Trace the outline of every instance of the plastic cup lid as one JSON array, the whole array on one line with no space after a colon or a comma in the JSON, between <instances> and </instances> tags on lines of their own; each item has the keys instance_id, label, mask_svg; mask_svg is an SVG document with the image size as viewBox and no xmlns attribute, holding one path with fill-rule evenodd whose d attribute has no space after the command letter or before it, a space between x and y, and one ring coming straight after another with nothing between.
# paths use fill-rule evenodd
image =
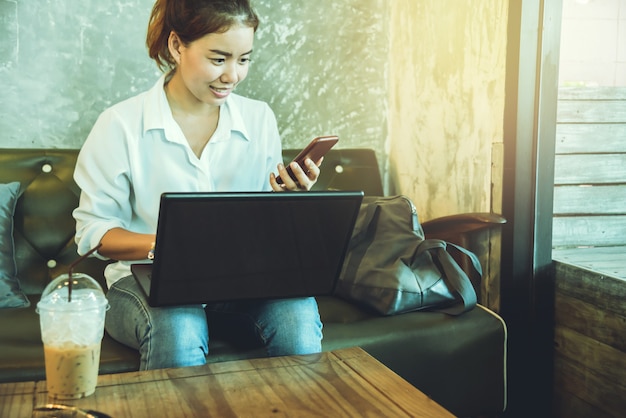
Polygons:
<instances>
[{"instance_id":1,"label":"plastic cup lid","mask_svg":"<svg viewBox=\"0 0 626 418\"><path fill-rule=\"evenodd\" d=\"M109 304L101 287L98 282L88 275L81 273L72 273L71 298L71 302L69 297L70 289L69 274L64 274L56 278L48 284L42 293L41 299L37 305L37 312L48 309L63 310L69 311L75 310L99 309Z\"/></svg>"}]
</instances>

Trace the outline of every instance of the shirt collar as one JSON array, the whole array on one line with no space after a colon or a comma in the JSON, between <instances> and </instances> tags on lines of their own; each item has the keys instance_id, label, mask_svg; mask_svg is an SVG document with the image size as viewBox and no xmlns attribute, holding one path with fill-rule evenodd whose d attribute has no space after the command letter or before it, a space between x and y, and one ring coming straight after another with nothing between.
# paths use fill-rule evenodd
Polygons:
<instances>
[{"instance_id":1,"label":"shirt collar","mask_svg":"<svg viewBox=\"0 0 626 418\"><path fill-rule=\"evenodd\" d=\"M151 89L146 92L146 97L143 116L144 124L143 130L144 134L148 131L154 129L165 129L166 125L166 121L173 120L173 117L164 90L164 82L167 74L163 74L154 85Z\"/></svg>"},{"instance_id":2,"label":"shirt collar","mask_svg":"<svg viewBox=\"0 0 626 418\"><path fill-rule=\"evenodd\" d=\"M231 93L222 107L220 113L218 130L222 128L227 131L230 137L233 132L238 132L245 140L249 141L250 137L248 132L237 100L235 95Z\"/></svg>"},{"instance_id":3,"label":"shirt collar","mask_svg":"<svg viewBox=\"0 0 626 418\"><path fill-rule=\"evenodd\" d=\"M146 99L144 109L144 134L148 131L154 129L161 129L166 131L166 135L169 130L168 127L171 123L176 123L173 118L171 111L164 89L164 85L167 74L163 74L154 85L146 94ZM227 99L221 110L218 130L224 129L230 133L234 131L239 132L243 138L249 141L250 137L245 124L241 111L235 98L236 94L231 94Z\"/></svg>"}]
</instances>

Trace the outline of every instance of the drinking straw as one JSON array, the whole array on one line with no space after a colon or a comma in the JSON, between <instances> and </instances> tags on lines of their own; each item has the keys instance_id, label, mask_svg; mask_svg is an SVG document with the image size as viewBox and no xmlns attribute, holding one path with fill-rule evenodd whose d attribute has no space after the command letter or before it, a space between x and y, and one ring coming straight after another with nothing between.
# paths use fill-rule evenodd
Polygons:
<instances>
[{"instance_id":1,"label":"drinking straw","mask_svg":"<svg viewBox=\"0 0 626 418\"><path fill-rule=\"evenodd\" d=\"M69 304L72 300L72 283L73 285L72 275L74 267L78 264L97 250L101 246L101 242L98 245L90 250L82 256L79 258L69 266L68 275L69 284L68 285L68 302Z\"/></svg>"}]
</instances>

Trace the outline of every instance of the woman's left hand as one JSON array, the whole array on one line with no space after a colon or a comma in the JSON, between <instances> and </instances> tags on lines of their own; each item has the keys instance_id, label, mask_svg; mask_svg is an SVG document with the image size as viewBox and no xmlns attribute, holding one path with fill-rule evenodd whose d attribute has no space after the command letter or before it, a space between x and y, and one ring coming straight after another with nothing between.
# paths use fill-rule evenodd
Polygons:
<instances>
[{"instance_id":1,"label":"woman's left hand","mask_svg":"<svg viewBox=\"0 0 626 418\"><path fill-rule=\"evenodd\" d=\"M270 183L273 191L295 191L310 190L316 182L320 172L319 165L321 165L323 158L316 163L308 158L304 161L307 172L304 171L300 165L295 162L290 162L290 167L297 180L292 179L283 163L278 165L278 174L281 178L283 184L279 184L276 179L276 175L272 173L270 175Z\"/></svg>"}]
</instances>

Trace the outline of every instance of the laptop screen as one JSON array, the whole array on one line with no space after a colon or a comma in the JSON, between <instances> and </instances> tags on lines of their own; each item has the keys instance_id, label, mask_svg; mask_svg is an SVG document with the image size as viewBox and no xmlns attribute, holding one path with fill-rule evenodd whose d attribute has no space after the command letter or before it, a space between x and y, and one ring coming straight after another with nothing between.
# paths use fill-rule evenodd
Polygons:
<instances>
[{"instance_id":1,"label":"laptop screen","mask_svg":"<svg viewBox=\"0 0 626 418\"><path fill-rule=\"evenodd\" d=\"M362 192L331 192L186 193L169 193L162 196L149 300L158 305L205 302L257 298L277 298L331 294L339 274L362 198Z\"/></svg>"}]
</instances>

